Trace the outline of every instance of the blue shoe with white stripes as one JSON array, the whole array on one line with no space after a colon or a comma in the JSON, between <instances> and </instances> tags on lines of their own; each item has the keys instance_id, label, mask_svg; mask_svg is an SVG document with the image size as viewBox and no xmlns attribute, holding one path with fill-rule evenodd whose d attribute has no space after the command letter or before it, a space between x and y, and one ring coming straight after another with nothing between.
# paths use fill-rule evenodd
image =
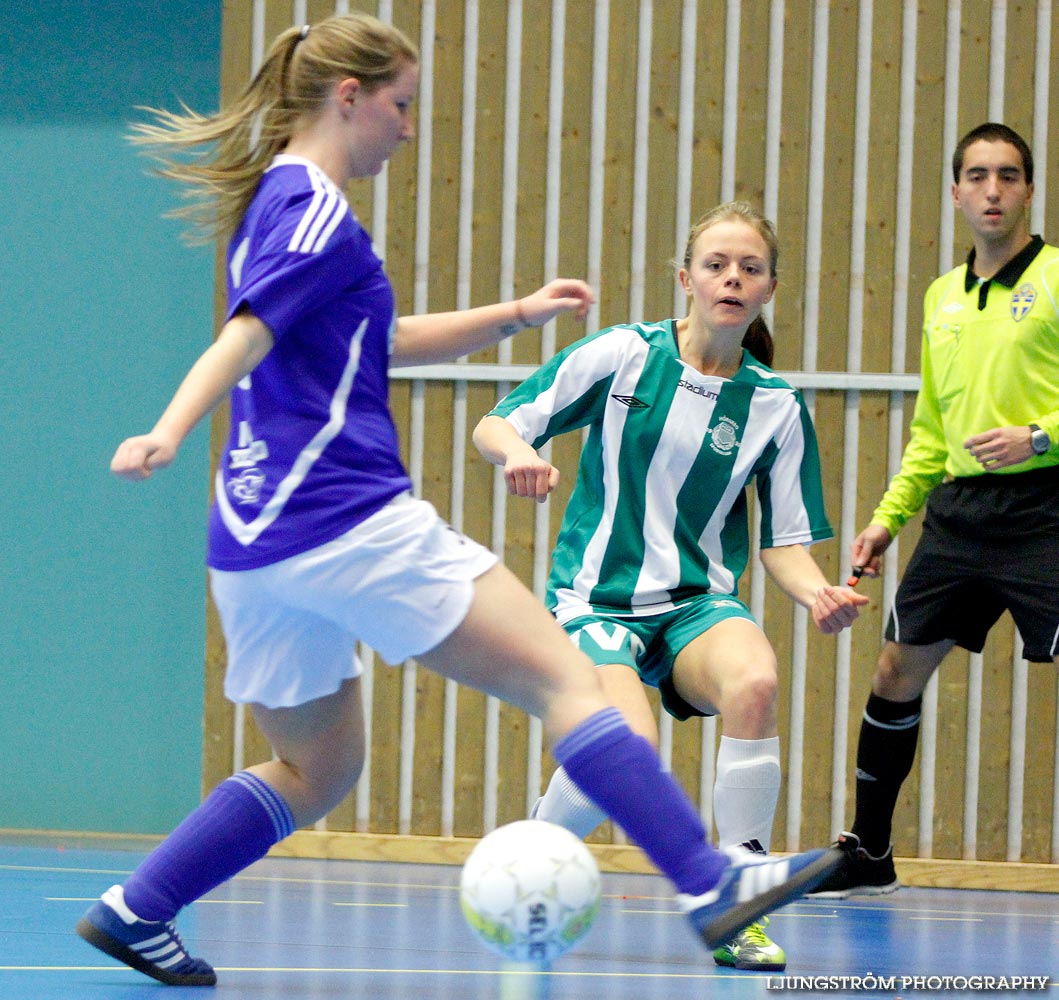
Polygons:
<instances>
[{"instance_id":1,"label":"blue shoe with white stripes","mask_svg":"<svg viewBox=\"0 0 1059 1000\"><path fill-rule=\"evenodd\" d=\"M740 847L723 848L731 861L715 887L708 892L697 896L677 895L678 904L708 948L715 949L767 913L806 894L845 861L845 854L833 848L816 850L780 858L752 853Z\"/></svg>"},{"instance_id":2,"label":"blue shoe with white stripes","mask_svg":"<svg viewBox=\"0 0 1059 1000\"><path fill-rule=\"evenodd\" d=\"M203 960L189 956L172 922L149 922L138 919L124 902L122 886L118 885L108 890L85 914L76 926L76 932L91 945L131 967L167 985L186 986L214 986L217 980L214 969Z\"/></svg>"}]
</instances>

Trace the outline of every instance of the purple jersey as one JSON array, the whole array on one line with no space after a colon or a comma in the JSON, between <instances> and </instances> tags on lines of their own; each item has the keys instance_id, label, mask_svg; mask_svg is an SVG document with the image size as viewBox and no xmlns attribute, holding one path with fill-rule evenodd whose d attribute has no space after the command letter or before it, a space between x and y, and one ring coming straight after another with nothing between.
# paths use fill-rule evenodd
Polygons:
<instances>
[{"instance_id":1,"label":"purple jersey","mask_svg":"<svg viewBox=\"0 0 1059 1000\"><path fill-rule=\"evenodd\" d=\"M276 341L270 353L232 391L230 434L218 468L209 529L208 564L222 570L243 570L276 562L337 538L412 486L399 457L397 434L388 406L388 364L395 318L392 288L368 236L352 214L342 192L317 166L300 158L280 154L269 167L228 249L228 318L245 307L269 327Z\"/></svg>"}]
</instances>

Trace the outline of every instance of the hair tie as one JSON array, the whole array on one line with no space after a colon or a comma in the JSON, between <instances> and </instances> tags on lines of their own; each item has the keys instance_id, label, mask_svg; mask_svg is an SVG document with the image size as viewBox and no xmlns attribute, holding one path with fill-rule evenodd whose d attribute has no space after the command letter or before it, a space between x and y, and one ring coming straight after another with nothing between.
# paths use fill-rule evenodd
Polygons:
<instances>
[{"instance_id":1,"label":"hair tie","mask_svg":"<svg viewBox=\"0 0 1059 1000\"><path fill-rule=\"evenodd\" d=\"M309 33L311 28L311 24L304 24L301 29L299 39L299 41L303 40L307 37Z\"/></svg>"}]
</instances>

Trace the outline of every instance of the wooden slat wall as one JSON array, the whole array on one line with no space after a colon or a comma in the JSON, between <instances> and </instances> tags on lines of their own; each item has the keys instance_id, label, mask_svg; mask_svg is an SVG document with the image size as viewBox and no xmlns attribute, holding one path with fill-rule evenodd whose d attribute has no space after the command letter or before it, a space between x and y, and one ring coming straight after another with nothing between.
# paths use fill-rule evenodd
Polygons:
<instances>
[{"instance_id":1,"label":"wooden slat wall","mask_svg":"<svg viewBox=\"0 0 1059 1000\"><path fill-rule=\"evenodd\" d=\"M605 0L394 0L358 6L400 25L424 50L419 142L397 154L380 180L352 185L350 203L383 248L401 311L445 310L525 293L556 273L588 276L600 291L589 330L631 318L661 318L679 309L671 264L696 216L722 199L742 197L772 212L781 238L780 285L772 317L781 372L916 373L922 295L932 277L962 259L969 240L948 203L951 145L970 127L989 118L1005 120L1031 141L1039 171L1035 231L1059 240L1059 158L1049 136L1059 134L1059 21L1050 1L961 0L919 5L909 0L728 0L609 3ZM1004 617L980 658L954 651L931 688L918 766L904 789L895 827L896 853L904 857L1053 863L1059 859L1056 824L1057 682L1052 667L1020 663L1011 619ZM334 833L475 837L493 826L522 817L552 768L535 721L415 667L388 668L366 651L371 755L362 785L318 827ZM852 813L855 742L889 600L918 534L918 518L903 530L884 579L861 585L874 601L853 632L840 640L815 634L774 586L748 574L743 593L761 595L757 608L782 664L781 725L789 779L776 817L774 848L827 843ZM474 451L469 432L508 384L401 377L393 382L392 402L417 490L467 533L496 547L528 585L542 591L544 563L574 477L579 439L555 441L553 456L565 479L547 508L507 501L493 471ZM844 576L852 534L865 524L894 469L915 395L869 380L856 389L829 387L823 374L807 392L820 438L827 504L838 538L813 549L831 579ZM255 40L346 8L323 0L234 0L224 5L222 93L231 97L255 63ZM208 621L205 788L269 752L252 723L222 700L223 640L211 608ZM721 727L696 721L663 729L664 751L678 777L709 819L712 752ZM534 366L585 329L562 319L552 331L527 333L470 361ZM681 87L693 93L690 137L681 132ZM561 137L549 135L552 94L561 98ZM214 427L214 454L223 443L224 414ZM591 839L611 842L609 824Z\"/></svg>"}]
</instances>

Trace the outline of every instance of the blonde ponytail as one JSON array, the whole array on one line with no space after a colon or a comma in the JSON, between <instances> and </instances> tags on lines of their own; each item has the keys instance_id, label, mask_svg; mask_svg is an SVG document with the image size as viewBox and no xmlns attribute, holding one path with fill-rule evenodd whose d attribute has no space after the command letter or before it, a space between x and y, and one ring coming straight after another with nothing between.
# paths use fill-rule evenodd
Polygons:
<instances>
[{"instance_id":1,"label":"blonde ponytail","mask_svg":"<svg viewBox=\"0 0 1059 1000\"><path fill-rule=\"evenodd\" d=\"M183 105L180 113L147 108L154 121L133 125L129 138L157 162L156 172L184 185L183 195L190 203L168 214L191 222L187 237L192 243L206 243L215 238L227 238L236 230L270 162L288 143L299 118L317 113L334 82L355 76L368 92L396 78L409 65L419 61L416 47L401 31L366 14L333 16L316 25L291 27L276 37L255 77L229 105L212 115L201 115ZM174 152L196 151L191 158L175 158Z\"/></svg>"}]
</instances>

